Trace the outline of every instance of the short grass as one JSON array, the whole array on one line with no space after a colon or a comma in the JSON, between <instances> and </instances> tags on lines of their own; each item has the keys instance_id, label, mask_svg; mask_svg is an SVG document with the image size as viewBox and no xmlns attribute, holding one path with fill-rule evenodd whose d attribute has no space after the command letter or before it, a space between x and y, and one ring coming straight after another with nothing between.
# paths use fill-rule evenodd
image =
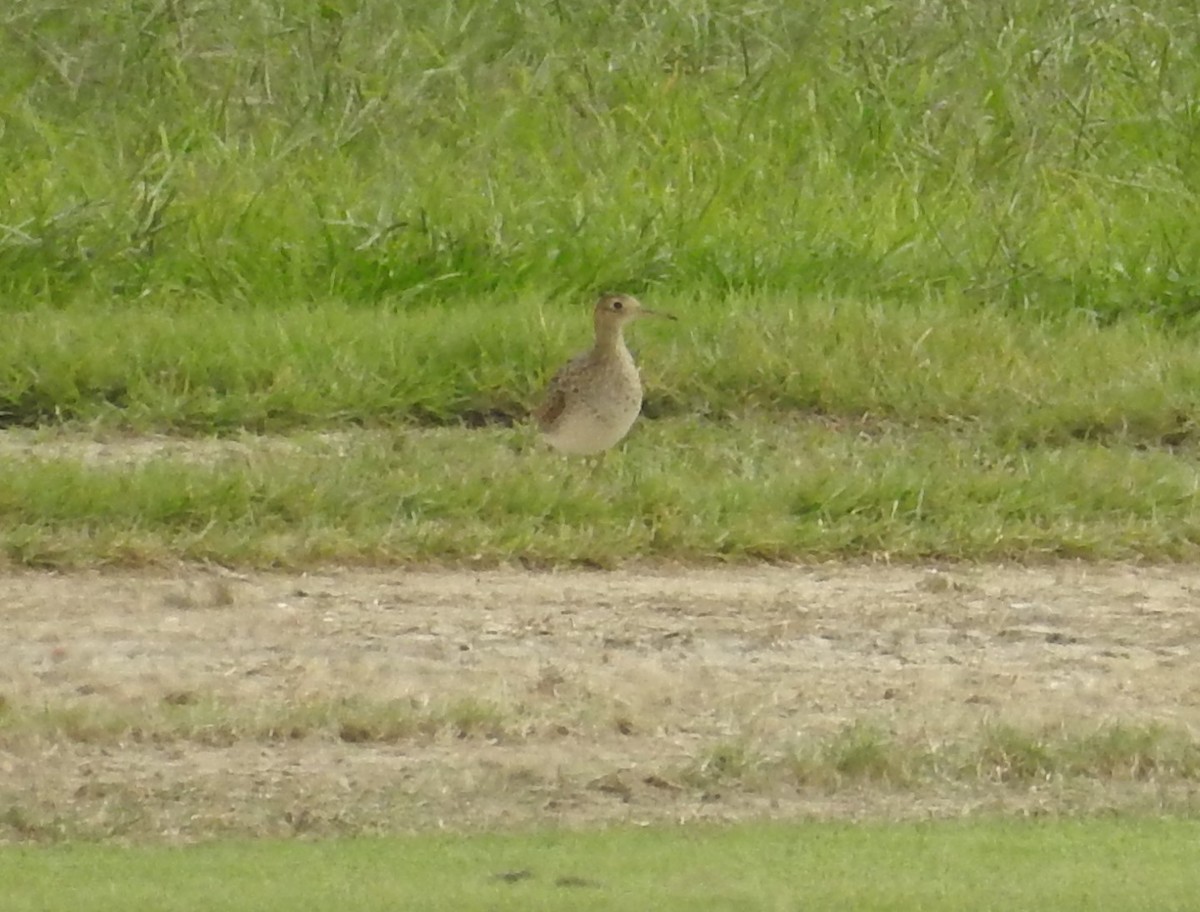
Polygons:
<instances>
[{"instance_id":1,"label":"short grass","mask_svg":"<svg viewBox=\"0 0 1200 912\"><path fill-rule=\"evenodd\" d=\"M682 419L646 421L626 447L597 469L547 453L524 429L463 429L300 437L286 442L248 437L125 460L118 441L109 455L44 439L0 473L0 547L8 562L39 567L202 559L244 566L287 566L337 562L582 563L603 566L630 559L729 560L865 557L877 559L1095 557L1193 558L1200 549L1200 462L1194 448L1145 448L1135 443L1078 441L1026 448L971 428L912 428L884 423L855 426L768 416L731 425Z\"/></svg>"},{"instance_id":2,"label":"short grass","mask_svg":"<svg viewBox=\"0 0 1200 912\"><path fill-rule=\"evenodd\" d=\"M352 697L337 699L297 701L279 705L224 701L186 690L166 692L159 701L123 705L99 704L82 699L75 703L21 707L0 702L0 743L12 748L19 744L60 742L106 745L133 743L167 744L173 742L225 746L241 741L286 742L310 738L336 739L348 743L391 743L428 740L436 738L501 740L520 737L522 722L514 712L482 699L463 697L428 705L428 701L408 700L383 701Z\"/></svg>"},{"instance_id":3,"label":"short grass","mask_svg":"<svg viewBox=\"0 0 1200 912\"><path fill-rule=\"evenodd\" d=\"M579 299L568 314L533 296L516 301L434 306L404 312L368 311L334 303L276 310L103 308L9 315L0 338L0 426L86 425L90 428L180 434L459 423L504 423L524 417L551 371L570 354L590 344L589 300ZM1195 440L1200 388L1195 335L1130 317L1106 325L1083 313L1053 319L972 306L951 295L904 307L875 300L706 294L655 297L652 303L679 316L679 323L640 322L628 334L644 365L648 415L724 419L755 410L943 424L972 423L1022 446L1086 439L1169 446Z\"/></svg>"},{"instance_id":4,"label":"short grass","mask_svg":"<svg viewBox=\"0 0 1200 912\"><path fill-rule=\"evenodd\" d=\"M762 825L467 836L428 835L396 839L361 839L321 842L231 842L183 848L74 846L0 849L0 888L11 912L57 908L84 910L284 910L347 907L365 910L411 908L435 910L639 909L688 910L804 909L939 910L1181 910L1193 908L1200 875L1194 861L1200 830L1191 820L1091 819L886 825Z\"/></svg>"},{"instance_id":5,"label":"short grass","mask_svg":"<svg viewBox=\"0 0 1200 912\"><path fill-rule=\"evenodd\" d=\"M973 787L995 784L1021 786L1091 782L1151 782L1164 786L1200 780L1200 743L1187 731L1166 726L1118 723L1034 727L992 722L948 739L894 732L869 722L857 721L825 735L804 737L787 744L758 745L732 740L709 746L677 775L678 780L693 788L736 787L766 792L783 787L836 790L871 785L912 791L928 785L953 783Z\"/></svg>"}]
</instances>

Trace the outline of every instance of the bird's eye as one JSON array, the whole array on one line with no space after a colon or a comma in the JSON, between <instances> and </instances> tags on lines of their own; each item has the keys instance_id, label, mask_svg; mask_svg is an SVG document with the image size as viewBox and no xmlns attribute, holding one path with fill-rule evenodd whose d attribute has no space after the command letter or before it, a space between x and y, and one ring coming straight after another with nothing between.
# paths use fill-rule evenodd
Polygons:
<instances>
[{"instance_id":1,"label":"bird's eye","mask_svg":"<svg viewBox=\"0 0 1200 912\"><path fill-rule=\"evenodd\" d=\"M616 311L622 310L623 306L622 301L618 300L614 300L611 305L612 309Z\"/></svg>"}]
</instances>

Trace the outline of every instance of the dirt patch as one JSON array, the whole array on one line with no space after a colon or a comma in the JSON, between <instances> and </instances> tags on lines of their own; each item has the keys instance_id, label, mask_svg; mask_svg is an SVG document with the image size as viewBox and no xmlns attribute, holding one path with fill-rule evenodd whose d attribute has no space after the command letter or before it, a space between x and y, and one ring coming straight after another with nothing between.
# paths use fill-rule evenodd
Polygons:
<instances>
[{"instance_id":1,"label":"dirt patch","mask_svg":"<svg viewBox=\"0 0 1200 912\"><path fill-rule=\"evenodd\" d=\"M933 744L973 738L988 724L1080 730L1117 722L1161 725L1200 737L1200 570L1071 564L1034 568L991 566L947 569L832 566L793 568L611 572L341 572L299 575L236 575L190 568L169 574L10 574L0 578L0 839L92 837L191 839L221 834L375 832L428 828L799 816L886 817L976 812L1196 806L1195 779L962 780L797 782L795 778L702 775L722 751L769 759L862 723L905 739ZM374 719L399 711L449 721L390 738L319 720L274 726L298 707L357 707ZM162 723L163 707L201 705L235 720L219 737ZM39 718L117 718L97 733ZM488 725L452 720L469 712L490 713Z\"/></svg>"},{"instance_id":2,"label":"dirt patch","mask_svg":"<svg viewBox=\"0 0 1200 912\"><path fill-rule=\"evenodd\" d=\"M368 431L330 432L285 436L242 433L225 437L182 437L175 435L131 435L97 432L83 435L75 431L52 428L41 428L36 430L6 429L0 432L0 458L7 461L24 460L67 460L91 467L140 465L158 460L180 461L192 464L209 465L230 461L292 456L307 449L339 455L378 435Z\"/></svg>"}]
</instances>

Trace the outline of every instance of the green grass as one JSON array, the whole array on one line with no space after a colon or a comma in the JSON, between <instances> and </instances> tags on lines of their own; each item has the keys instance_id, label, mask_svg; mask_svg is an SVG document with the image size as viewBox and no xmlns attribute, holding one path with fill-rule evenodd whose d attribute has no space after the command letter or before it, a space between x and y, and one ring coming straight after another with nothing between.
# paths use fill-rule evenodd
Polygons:
<instances>
[{"instance_id":1,"label":"green grass","mask_svg":"<svg viewBox=\"0 0 1200 912\"><path fill-rule=\"evenodd\" d=\"M957 0L902 6L677 0L654 7L628 0L580 11L560 3L249 0L111 0L79 7L29 0L0 11L0 195L0 427L182 436L299 434L299 448L251 446L243 459L94 462L67 455L17 460L0 477L0 553L15 563L54 565L189 558L262 565L341 560L617 561L633 555L693 560L873 556L1192 558L1197 555L1196 456L1200 387L1194 320L1200 295L1198 59L1199 19L1179 0L1120 6L1016 0L1001 7ZM584 482L501 426L523 418L551 368L588 338L584 302L599 287L633 290L682 320L633 332L646 369L647 417L622 467ZM327 446L312 435L365 427L394 434ZM413 436L411 426L455 426L446 436Z\"/></svg>"},{"instance_id":2,"label":"green grass","mask_svg":"<svg viewBox=\"0 0 1200 912\"><path fill-rule=\"evenodd\" d=\"M1191 821L1090 819L1075 821L937 823L856 826L813 824L562 832L498 836L425 836L385 840L357 839L317 843L283 842L223 843L182 848L78 846L0 849L0 886L10 912L56 908L84 910L302 910L338 907L366 910L706 909L721 910L775 909L980 910L1185 910L1193 907L1200 876L1194 863L1200 831Z\"/></svg>"},{"instance_id":3,"label":"green grass","mask_svg":"<svg viewBox=\"0 0 1200 912\"><path fill-rule=\"evenodd\" d=\"M1195 451L1082 441L1023 449L974 430L880 425L851 428L811 420L783 421L769 416L728 425L681 419L646 422L629 444L597 471L546 452L524 430L460 429L211 442L130 461L119 455L90 457L44 435L29 456L12 458L0 478L0 550L11 562L44 566L150 562L183 558L263 567L328 562L580 562L605 565L627 559L737 560L871 556L905 559L929 558L1150 557L1187 559L1200 553L1200 465Z\"/></svg>"},{"instance_id":4,"label":"green grass","mask_svg":"<svg viewBox=\"0 0 1200 912\"><path fill-rule=\"evenodd\" d=\"M1045 312L1148 313L1186 321L1197 308L1198 77L1200 28L1191 4L1170 0L1115 6L1018 0L1000 6L955 0L890 6L851 0L822 4L681 0L651 6L631 0L584 8L559 3L258 0L199 3L108 0L83 6L28 0L0 12L0 99L5 117L0 186L6 205L0 237L0 299L5 310L102 303L274 305L335 300L355 304L467 301L604 286L695 291L751 290L919 301L946 287L979 303Z\"/></svg>"},{"instance_id":5,"label":"green grass","mask_svg":"<svg viewBox=\"0 0 1200 912\"><path fill-rule=\"evenodd\" d=\"M8 317L0 342L0 425L83 423L102 428L177 433L216 432L505 420L523 416L552 367L590 341L590 319L582 305L564 315L530 297L514 304L478 303L456 307L428 307L405 313L360 311L341 305L248 312L225 308L160 311L144 307L18 314ZM644 363L648 414L725 418L758 409L941 424L969 422L1025 445L1085 438L1174 445L1197 438L1194 417L1200 410L1200 373L1192 334L1163 331L1131 318L1104 327L1084 315L1054 320L973 307L949 299L905 307L850 300L704 294L653 301L680 316L679 324L638 324L629 334Z\"/></svg>"}]
</instances>

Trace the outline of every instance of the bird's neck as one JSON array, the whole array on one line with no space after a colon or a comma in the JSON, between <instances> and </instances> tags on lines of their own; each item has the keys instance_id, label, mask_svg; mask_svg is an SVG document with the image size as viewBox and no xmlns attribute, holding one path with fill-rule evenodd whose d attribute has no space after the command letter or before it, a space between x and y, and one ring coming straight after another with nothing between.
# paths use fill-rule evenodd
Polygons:
<instances>
[{"instance_id":1,"label":"bird's neck","mask_svg":"<svg viewBox=\"0 0 1200 912\"><path fill-rule=\"evenodd\" d=\"M597 320L595 327L595 351L602 355L619 355L627 351L623 336L623 327L621 323Z\"/></svg>"}]
</instances>

